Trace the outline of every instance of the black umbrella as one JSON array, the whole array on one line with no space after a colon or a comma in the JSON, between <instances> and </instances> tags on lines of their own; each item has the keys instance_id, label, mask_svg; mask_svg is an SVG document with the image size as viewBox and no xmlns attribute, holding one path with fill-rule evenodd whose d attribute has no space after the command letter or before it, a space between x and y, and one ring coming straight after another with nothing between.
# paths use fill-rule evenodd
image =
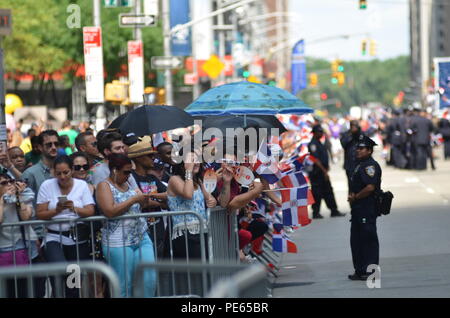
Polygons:
<instances>
[{"instance_id":1,"label":"black umbrella","mask_svg":"<svg viewBox=\"0 0 450 318\"><path fill-rule=\"evenodd\" d=\"M195 119L200 119L203 121L202 124L203 129L205 130L209 128L218 128L224 133L226 132L226 128L251 128L249 127L258 128L268 128L268 133L270 136L270 128L278 128L280 135L287 130L279 120L275 116L271 115L247 115L246 119L242 116L228 115L226 116L194 116Z\"/></svg>"},{"instance_id":2,"label":"black umbrella","mask_svg":"<svg viewBox=\"0 0 450 318\"><path fill-rule=\"evenodd\" d=\"M118 129L123 120L127 117L128 113L124 113L113 120L108 127L110 129L114 128Z\"/></svg>"},{"instance_id":3,"label":"black umbrella","mask_svg":"<svg viewBox=\"0 0 450 318\"><path fill-rule=\"evenodd\" d=\"M125 134L132 132L137 136L143 136L150 135L164 131L191 126L194 124L194 118L190 115L182 110L174 106L152 106L146 105L137 108L130 112L128 114L123 120L119 127L121 132Z\"/></svg>"}]
</instances>

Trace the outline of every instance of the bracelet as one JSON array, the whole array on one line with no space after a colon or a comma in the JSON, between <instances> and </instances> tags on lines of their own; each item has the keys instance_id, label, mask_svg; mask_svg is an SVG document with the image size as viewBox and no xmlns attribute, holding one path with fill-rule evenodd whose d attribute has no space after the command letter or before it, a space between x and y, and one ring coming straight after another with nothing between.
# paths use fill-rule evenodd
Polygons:
<instances>
[{"instance_id":1,"label":"bracelet","mask_svg":"<svg viewBox=\"0 0 450 318\"><path fill-rule=\"evenodd\" d=\"M192 171L186 171L185 174L185 179L186 181L193 180L193 175Z\"/></svg>"}]
</instances>

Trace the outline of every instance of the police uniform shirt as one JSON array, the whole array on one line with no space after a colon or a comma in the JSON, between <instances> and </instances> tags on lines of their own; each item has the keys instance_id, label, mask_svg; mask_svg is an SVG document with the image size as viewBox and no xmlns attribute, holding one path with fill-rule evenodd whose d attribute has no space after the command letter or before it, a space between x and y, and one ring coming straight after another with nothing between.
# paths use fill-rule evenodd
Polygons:
<instances>
[{"instance_id":1,"label":"police uniform shirt","mask_svg":"<svg viewBox=\"0 0 450 318\"><path fill-rule=\"evenodd\" d=\"M325 146L318 139L314 138L312 138L312 139L308 146L308 149L311 155L320 160L320 162L327 170L329 167L329 160L327 150ZM316 166L314 166L314 172L316 173L321 170Z\"/></svg>"},{"instance_id":2,"label":"police uniform shirt","mask_svg":"<svg viewBox=\"0 0 450 318\"><path fill-rule=\"evenodd\" d=\"M381 177L382 173L381 168L377 162L371 157L369 158L358 162L351 178L350 189L352 193L357 194L367 186L371 184L374 185L376 190L372 194L365 198L354 201L352 205L352 218L366 217L372 217L376 218L377 215L375 209L375 192L381 188Z\"/></svg>"}]
</instances>

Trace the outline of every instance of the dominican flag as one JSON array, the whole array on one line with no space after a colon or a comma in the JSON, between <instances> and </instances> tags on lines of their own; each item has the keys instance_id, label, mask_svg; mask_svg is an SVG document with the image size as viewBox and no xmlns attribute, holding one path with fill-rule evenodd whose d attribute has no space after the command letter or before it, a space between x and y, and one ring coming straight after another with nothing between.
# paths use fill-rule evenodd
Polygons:
<instances>
[{"instance_id":1,"label":"dominican flag","mask_svg":"<svg viewBox=\"0 0 450 318\"><path fill-rule=\"evenodd\" d=\"M292 173L287 175L282 178L280 182L284 188L301 188L308 187L308 184L303 172L299 172L295 173Z\"/></svg>"},{"instance_id":2,"label":"dominican flag","mask_svg":"<svg viewBox=\"0 0 450 318\"><path fill-rule=\"evenodd\" d=\"M312 222L311 221L308 216L308 187L302 188L297 188L282 190L280 191L282 196L282 203L283 225L287 226L294 225L298 225L305 226Z\"/></svg>"},{"instance_id":3,"label":"dominican flag","mask_svg":"<svg viewBox=\"0 0 450 318\"><path fill-rule=\"evenodd\" d=\"M255 208L251 209L252 215L255 217L265 217L266 213L266 202L265 200L261 198L258 198L254 201L253 202L256 206Z\"/></svg>"},{"instance_id":4,"label":"dominican flag","mask_svg":"<svg viewBox=\"0 0 450 318\"><path fill-rule=\"evenodd\" d=\"M262 177L270 184L274 184L282 178L282 174L278 167L277 161L275 159L272 155L271 151L266 142L263 142L258 152L256 162L253 166L253 170Z\"/></svg>"},{"instance_id":5,"label":"dominican flag","mask_svg":"<svg viewBox=\"0 0 450 318\"><path fill-rule=\"evenodd\" d=\"M272 235L272 245L273 251L283 253L297 253L297 247L295 243L285 234L281 224L274 224L274 231ZM281 226L281 230L280 228L279 226Z\"/></svg>"}]
</instances>

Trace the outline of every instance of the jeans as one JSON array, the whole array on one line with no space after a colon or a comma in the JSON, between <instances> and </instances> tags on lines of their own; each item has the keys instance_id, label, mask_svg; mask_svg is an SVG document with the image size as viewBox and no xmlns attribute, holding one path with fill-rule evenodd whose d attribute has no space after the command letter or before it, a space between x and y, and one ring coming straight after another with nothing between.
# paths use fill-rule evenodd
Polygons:
<instances>
[{"instance_id":1,"label":"jeans","mask_svg":"<svg viewBox=\"0 0 450 318\"><path fill-rule=\"evenodd\" d=\"M113 247L103 246L103 253L105 258L109 264L115 271L118 275L121 289L121 297L132 297L132 287L135 269L139 262L143 262L150 263L155 261L154 250L152 242L149 238L147 232L144 236L142 241L137 245L118 247ZM139 297L152 297L155 295L156 283L156 272L153 270L145 270L144 275L144 295L136 295Z\"/></svg>"},{"instance_id":2,"label":"jeans","mask_svg":"<svg viewBox=\"0 0 450 318\"><path fill-rule=\"evenodd\" d=\"M59 242L52 241L46 243L44 247L44 252L45 258L48 263L63 262L73 263L77 263L78 261L89 260L89 251L90 251L88 243L78 244L78 254L76 245L64 245ZM76 288L69 288L66 283L65 279L63 279L61 285L61 286L65 286L65 295L62 296L65 298L79 298L80 289ZM58 292L63 292L58 289L58 285L52 277L51 279L53 291L53 296L57 297Z\"/></svg>"}]
</instances>

